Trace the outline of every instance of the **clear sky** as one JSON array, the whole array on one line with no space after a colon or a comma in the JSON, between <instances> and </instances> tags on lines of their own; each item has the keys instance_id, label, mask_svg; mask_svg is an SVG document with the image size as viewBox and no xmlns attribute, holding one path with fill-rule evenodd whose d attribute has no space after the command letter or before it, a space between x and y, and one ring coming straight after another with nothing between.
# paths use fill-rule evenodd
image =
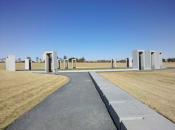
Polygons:
<instances>
[{"instance_id":1,"label":"clear sky","mask_svg":"<svg viewBox=\"0 0 175 130\"><path fill-rule=\"evenodd\" d=\"M81 57L83 56L87 59L91 59L125 58L131 55L132 50L136 49L153 50L159 50L163 52L165 57L175 57L175 0L0 0L0 57L5 57L9 54L14 54L18 57L23 57L30 56L34 58L38 56L41 57L43 52L49 50L53 50L57 51L59 57L63 57L63 55L70 57Z\"/></svg>"}]
</instances>

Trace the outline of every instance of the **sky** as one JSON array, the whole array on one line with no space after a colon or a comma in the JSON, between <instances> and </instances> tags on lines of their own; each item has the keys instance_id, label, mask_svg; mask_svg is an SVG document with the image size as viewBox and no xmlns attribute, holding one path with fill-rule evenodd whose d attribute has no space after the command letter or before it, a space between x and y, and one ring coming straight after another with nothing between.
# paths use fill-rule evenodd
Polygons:
<instances>
[{"instance_id":1,"label":"sky","mask_svg":"<svg viewBox=\"0 0 175 130\"><path fill-rule=\"evenodd\" d=\"M0 57L5 57L10 54L14 54L18 57L24 58L28 56L33 58L37 57L41 57L45 50L46 51L53 50L58 52L58 57L62 57L65 55L68 57L80 57L84 56L87 60L108 59L114 58L119 59L130 57L134 49L163 51L164 58L175 57L175 0L0 0Z\"/></svg>"}]
</instances>

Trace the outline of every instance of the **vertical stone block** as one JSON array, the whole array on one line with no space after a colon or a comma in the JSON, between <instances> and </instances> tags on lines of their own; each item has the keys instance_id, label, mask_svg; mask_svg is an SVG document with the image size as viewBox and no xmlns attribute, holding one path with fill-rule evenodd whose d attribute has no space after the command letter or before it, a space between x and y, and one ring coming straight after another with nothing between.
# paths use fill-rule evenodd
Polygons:
<instances>
[{"instance_id":1,"label":"vertical stone block","mask_svg":"<svg viewBox=\"0 0 175 130\"><path fill-rule=\"evenodd\" d=\"M16 57L13 55L9 55L8 57L7 55L6 62L6 71L16 71L16 62L15 64L16 60Z\"/></svg>"},{"instance_id":2,"label":"vertical stone block","mask_svg":"<svg viewBox=\"0 0 175 130\"><path fill-rule=\"evenodd\" d=\"M53 51L48 51L44 53L45 65L45 71L46 73L51 72L56 73L57 71L57 63L58 65L57 60L57 53Z\"/></svg>"}]
</instances>

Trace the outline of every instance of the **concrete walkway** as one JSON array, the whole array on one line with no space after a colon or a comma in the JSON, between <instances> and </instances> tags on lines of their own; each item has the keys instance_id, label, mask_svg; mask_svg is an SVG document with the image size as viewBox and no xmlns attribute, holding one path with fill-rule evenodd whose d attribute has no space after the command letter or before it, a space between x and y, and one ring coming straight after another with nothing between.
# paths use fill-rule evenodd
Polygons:
<instances>
[{"instance_id":1,"label":"concrete walkway","mask_svg":"<svg viewBox=\"0 0 175 130\"><path fill-rule=\"evenodd\" d=\"M46 100L20 118L10 126L6 129L9 130L116 130L116 129L111 118L108 113L106 108L101 99L88 73L64 73L63 75L69 76L71 79L70 83L64 87L57 91L46 99Z\"/></svg>"}]
</instances>

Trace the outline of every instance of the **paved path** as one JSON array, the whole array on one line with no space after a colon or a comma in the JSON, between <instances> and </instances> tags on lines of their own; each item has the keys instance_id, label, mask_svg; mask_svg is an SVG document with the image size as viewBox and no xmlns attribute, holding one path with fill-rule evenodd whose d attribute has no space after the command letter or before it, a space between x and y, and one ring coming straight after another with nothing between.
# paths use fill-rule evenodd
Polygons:
<instances>
[{"instance_id":1,"label":"paved path","mask_svg":"<svg viewBox=\"0 0 175 130\"><path fill-rule=\"evenodd\" d=\"M11 125L8 129L9 130L116 130L116 129L98 93L96 90L94 85L90 78L89 74L87 73L64 73L64 75L66 75L70 77L71 78L71 82L69 84L57 91L46 99L45 101L41 103L31 111L27 113Z\"/></svg>"}]
</instances>

